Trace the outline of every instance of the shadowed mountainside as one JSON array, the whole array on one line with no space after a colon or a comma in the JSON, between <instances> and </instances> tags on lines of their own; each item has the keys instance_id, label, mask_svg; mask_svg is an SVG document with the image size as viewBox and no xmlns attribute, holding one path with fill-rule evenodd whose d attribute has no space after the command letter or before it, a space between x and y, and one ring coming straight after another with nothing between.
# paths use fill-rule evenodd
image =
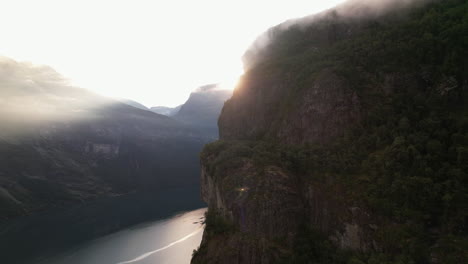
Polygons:
<instances>
[{"instance_id":1,"label":"shadowed mountainside","mask_svg":"<svg viewBox=\"0 0 468 264\"><path fill-rule=\"evenodd\" d=\"M468 50L468 3L463 0L431 1L395 1L384 1L388 8L380 8L377 1L351 1L315 16L287 22L274 28L246 53L246 72L231 99L226 102L219 119L220 141L207 145L202 153L202 197L209 205L204 236L199 250L194 252L192 263L459 263L467 260L468 150Z\"/></svg>"},{"instance_id":2,"label":"shadowed mountainside","mask_svg":"<svg viewBox=\"0 0 468 264\"><path fill-rule=\"evenodd\" d=\"M52 208L64 208L99 198L119 195L137 190L150 190L156 192L162 188L189 186L198 186L197 173L199 166L196 156L205 141L197 132L170 118L147 111L138 109L69 85L64 79L51 68L18 62L2 57L0 63L0 155L0 219L10 218Z\"/></svg>"},{"instance_id":3,"label":"shadowed mountainside","mask_svg":"<svg viewBox=\"0 0 468 264\"><path fill-rule=\"evenodd\" d=\"M142 104L136 101L127 99L119 99L118 101L122 102L123 103L134 107L137 108L144 110L151 111L151 110Z\"/></svg>"},{"instance_id":4,"label":"shadowed mountainside","mask_svg":"<svg viewBox=\"0 0 468 264\"><path fill-rule=\"evenodd\" d=\"M182 106L183 105L179 105L181 106L173 107L158 106L152 107L151 106L150 111L155 112L155 113L167 116L173 116L178 113L178 112Z\"/></svg>"},{"instance_id":5,"label":"shadowed mountainside","mask_svg":"<svg viewBox=\"0 0 468 264\"><path fill-rule=\"evenodd\" d=\"M210 85L202 86L192 93L187 101L183 104L178 112L174 115L174 119L182 122L202 133L204 135L212 139L218 139L218 128L217 121L222 108L225 101L231 97L233 91L220 89L215 83Z\"/></svg>"}]
</instances>

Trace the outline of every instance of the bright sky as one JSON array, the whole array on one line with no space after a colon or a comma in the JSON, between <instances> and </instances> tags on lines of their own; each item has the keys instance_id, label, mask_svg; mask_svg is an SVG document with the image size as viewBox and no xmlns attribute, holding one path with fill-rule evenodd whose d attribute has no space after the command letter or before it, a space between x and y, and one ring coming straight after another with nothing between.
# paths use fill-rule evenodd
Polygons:
<instances>
[{"instance_id":1,"label":"bright sky","mask_svg":"<svg viewBox=\"0 0 468 264\"><path fill-rule=\"evenodd\" d=\"M334 6L343 0L314 1L298 0L277 1L273 0L174 0L170 1L144 0L0 0L0 55L23 61L49 65L70 79L73 84L109 96L133 99L148 106L164 105L175 106L184 102L192 91L201 85L220 82L230 87L242 73L241 56L257 36L269 28L286 20L311 14Z\"/></svg>"}]
</instances>

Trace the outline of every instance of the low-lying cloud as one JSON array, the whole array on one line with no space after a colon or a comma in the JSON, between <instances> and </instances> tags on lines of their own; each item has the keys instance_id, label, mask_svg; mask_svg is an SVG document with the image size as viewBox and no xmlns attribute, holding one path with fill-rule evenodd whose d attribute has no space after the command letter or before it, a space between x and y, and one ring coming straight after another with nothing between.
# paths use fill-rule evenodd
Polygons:
<instances>
[{"instance_id":1,"label":"low-lying cloud","mask_svg":"<svg viewBox=\"0 0 468 264\"><path fill-rule=\"evenodd\" d=\"M281 33L293 27L303 30L314 23L326 21L345 21L349 22L370 19L375 19L390 12L395 11L400 14L404 11L416 7L432 2L442 1L440 0L349 0L333 8L314 15L312 15L301 18L291 19L271 28L259 36L243 56L244 66L246 70L262 59L263 53L268 47Z\"/></svg>"},{"instance_id":2,"label":"low-lying cloud","mask_svg":"<svg viewBox=\"0 0 468 264\"><path fill-rule=\"evenodd\" d=\"M84 89L71 86L67 79L50 67L46 66L37 65L27 62L20 62L4 57L0 57L0 134L6 134L19 133L21 129L24 129L33 125L39 125L49 122L65 122L92 117L92 110L104 104L108 104L111 101L96 95Z\"/></svg>"}]
</instances>

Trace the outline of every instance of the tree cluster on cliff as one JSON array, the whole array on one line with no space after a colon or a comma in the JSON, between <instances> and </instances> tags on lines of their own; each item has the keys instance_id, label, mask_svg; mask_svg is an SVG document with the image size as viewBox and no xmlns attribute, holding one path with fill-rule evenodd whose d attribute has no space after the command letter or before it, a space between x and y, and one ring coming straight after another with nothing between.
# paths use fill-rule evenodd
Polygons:
<instances>
[{"instance_id":1,"label":"tree cluster on cliff","mask_svg":"<svg viewBox=\"0 0 468 264\"><path fill-rule=\"evenodd\" d=\"M217 142L207 146L204 153L216 153L216 159L209 168L213 175L220 174L243 158L253 159L259 167L274 164L287 169L303 180L345 186L345 196L364 206L381 219L382 227L377 232L376 239L382 250L372 253L335 253L345 258L329 258L323 254L332 254L329 247L317 242L317 235L312 231L304 231L305 237L297 237L300 245L285 259L292 263L430 263L456 263L466 261L468 244L468 48L468 2L461 0L433 1L422 8L405 11L404 18L394 19L395 13L350 25L348 20L330 19L309 26L297 25L281 31L267 48L263 58L247 72L246 76L268 76L280 72L290 77L292 89L284 99L292 101L275 110L274 116L281 118L309 87L309 79L321 69L331 69L350 84L362 104L362 119L330 144L313 143L294 146L282 144L272 131L251 139L256 141ZM326 27L329 35L322 39L314 37ZM346 34L354 29L356 34Z\"/></svg>"}]
</instances>

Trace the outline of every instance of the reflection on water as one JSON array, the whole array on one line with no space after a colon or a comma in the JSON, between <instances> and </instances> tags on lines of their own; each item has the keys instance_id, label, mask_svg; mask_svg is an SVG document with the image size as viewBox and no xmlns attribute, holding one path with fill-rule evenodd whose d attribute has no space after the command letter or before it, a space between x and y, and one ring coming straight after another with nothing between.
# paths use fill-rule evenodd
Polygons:
<instances>
[{"instance_id":1,"label":"reflection on water","mask_svg":"<svg viewBox=\"0 0 468 264\"><path fill-rule=\"evenodd\" d=\"M206 209L200 209L176 216L169 219L140 225L97 239L79 247L74 250L50 260L40 262L40 264L124 264L130 263L141 264L189 264L190 262L192 251L199 246L202 236L203 227L202 222Z\"/></svg>"},{"instance_id":2,"label":"reflection on water","mask_svg":"<svg viewBox=\"0 0 468 264\"><path fill-rule=\"evenodd\" d=\"M150 193L137 193L102 200L63 211L49 212L21 218L5 223L0 223L0 263L13 264L36 264L40 263L67 264L112 264L132 260L144 254L164 247L185 237L200 228L200 218L203 214L201 210L182 216L171 218L179 212L188 212L206 206L199 200L199 189L197 185L185 188L168 189ZM182 255L172 256L176 249L182 250L184 246L199 241L202 231L172 246L136 263L136 264L153 263L190 263L186 262L164 262L174 257L173 261L183 261ZM165 256L160 262L147 262L157 256ZM62 258L50 259L60 254ZM74 256L63 252L74 252ZM97 258L100 254L106 258ZM143 225L139 223L150 223Z\"/></svg>"},{"instance_id":3,"label":"reflection on water","mask_svg":"<svg viewBox=\"0 0 468 264\"><path fill-rule=\"evenodd\" d=\"M134 263L147 258L154 254L167 249L177 244L181 243L194 236L198 234L202 229L202 227L201 227L199 228L198 228L193 232L182 238L167 245L163 247L146 253L134 259L127 261L119 262L118 264ZM192 250L195 249L194 247ZM196 246L196 245L197 244L193 245Z\"/></svg>"}]
</instances>

